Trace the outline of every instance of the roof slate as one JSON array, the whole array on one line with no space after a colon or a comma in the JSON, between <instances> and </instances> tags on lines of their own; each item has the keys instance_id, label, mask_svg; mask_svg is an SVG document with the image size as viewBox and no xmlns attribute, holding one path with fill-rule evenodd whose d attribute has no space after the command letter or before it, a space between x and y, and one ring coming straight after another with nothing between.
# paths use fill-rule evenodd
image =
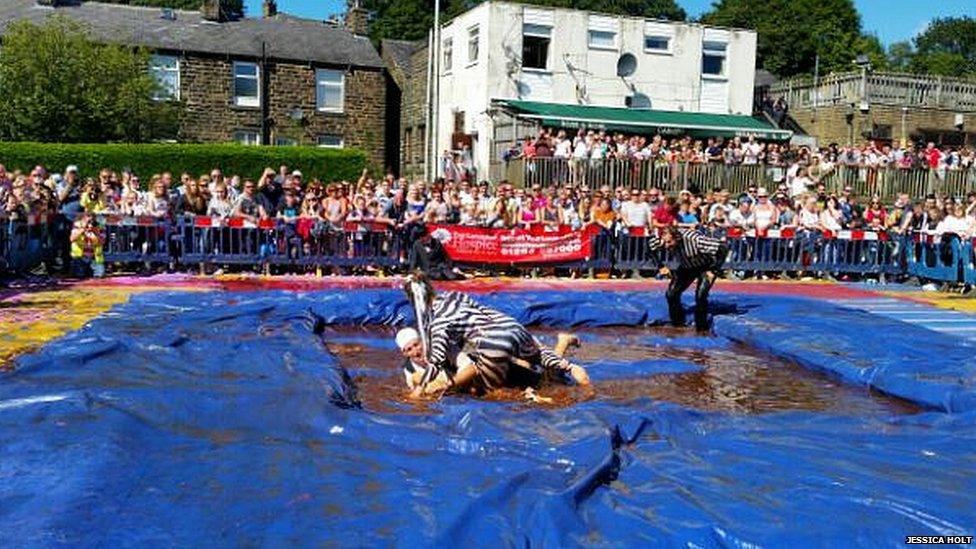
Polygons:
<instances>
[{"instance_id":1,"label":"roof slate","mask_svg":"<svg viewBox=\"0 0 976 549\"><path fill-rule=\"evenodd\" d=\"M153 49L253 57L261 57L262 41L266 44L268 56L275 59L376 68L383 68L383 62L368 38L355 35L345 29L318 21L281 14L268 18L248 18L218 23L205 20L199 11L174 10L175 20L163 19L161 9L89 2L55 8L37 5L36 0L0 0L0 35L11 21L24 19L40 23L57 12L85 24L91 29L93 39L107 42L147 46Z\"/></svg>"}]
</instances>

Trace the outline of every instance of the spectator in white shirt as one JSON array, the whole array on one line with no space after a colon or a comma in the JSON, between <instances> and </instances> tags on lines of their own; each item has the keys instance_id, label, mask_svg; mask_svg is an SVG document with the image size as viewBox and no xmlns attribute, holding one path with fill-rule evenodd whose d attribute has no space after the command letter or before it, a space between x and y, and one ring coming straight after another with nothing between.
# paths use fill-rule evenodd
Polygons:
<instances>
[{"instance_id":1,"label":"spectator in white shirt","mask_svg":"<svg viewBox=\"0 0 976 549\"><path fill-rule=\"evenodd\" d=\"M974 218L965 215L965 208L960 204L956 204L953 208L952 213L945 216L939 223L936 228L936 234L942 234L951 233L957 235L965 240L974 236Z\"/></svg>"},{"instance_id":2,"label":"spectator in white shirt","mask_svg":"<svg viewBox=\"0 0 976 549\"><path fill-rule=\"evenodd\" d=\"M729 226L744 229L750 229L755 227L755 217L752 211L752 200L747 197L740 198L738 207L729 214Z\"/></svg>"},{"instance_id":3,"label":"spectator in white shirt","mask_svg":"<svg viewBox=\"0 0 976 549\"><path fill-rule=\"evenodd\" d=\"M806 168L799 168L797 175L790 184L790 188L791 198L795 198L805 193L809 192L811 186L815 183L808 177Z\"/></svg>"},{"instance_id":4,"label":"spectator in white shirt","mask_svg":"<svg viewBox=\"0 0 976 549\"><path fill-rule=\"evenodd\" d=\"M640 191L634 188L631 192L631 198L622 204L620 210L621 215L624 226L629 227L647 227L650 225L651 209L648 203L640 200Z\"/></svg>"},{"instance_id":5,"label":"spectator in white shirt","mask_svg":"<svg viewBox=\"0 0 976 549\"><path fill-rule=\"evenodd\" d=\"M745 165L753 165L758 164L763 148L762 144L755 141L755 136L750 136L747 143L743 145L743 152L744 154L742 163Z\"/></svg>"}]
</instances>

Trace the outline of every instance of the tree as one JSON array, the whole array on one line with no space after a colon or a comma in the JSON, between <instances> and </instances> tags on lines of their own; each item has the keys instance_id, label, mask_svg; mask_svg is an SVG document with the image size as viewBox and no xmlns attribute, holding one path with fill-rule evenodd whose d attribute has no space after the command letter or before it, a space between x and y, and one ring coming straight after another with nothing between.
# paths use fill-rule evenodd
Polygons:
<instances>
[{"instance_id":1,"label":"tree","mask_svg":"<svg viewBox=\"0 0 976 549\"><path fill-rule=\"evenodd\" d=\"M910 69L915 72L937 74L949 76L976 76L976 19L969 17L959 17L957 18L937 18L921 33L914 38L915 52L909 64Z\"/></svg>"},{"instance_id":2,"label":"tree","mask_svg":"<svg viewBox=\"0 0 976 549\"><path fill-rule=\"evenodd\" d=\"M363 0L362 5L373 14L370 35L376 41L387 38L410 40L424 39L433 25L434 0ZM687 14L672 0L524 0L524 3L545 6L570 8L651 18L663 18L671 20L685 20ZM479 4L484 0L442 0L441 5L444 19L458 15Z\"/></svg>"},{"instance_id":3,"label":"tree","mask_svg":"<svg viewBox=\"0 0 976 549\"><path fill-rule=\"evenodd\" d=\"M912 60L915 54L914 50L910 42L906 40L893 43L889 45L887 53L889 67L893 70L898 71L908 71Z\"/></svg>"},{"instance_id":4,"label":"tree","mask_svg":"<svg viewBox=\"0 0 976 549\"><path fill-rule=\"evenodd\" d=\"M190 10L199 10L203 0L98 0L101 2L137 6L142 6L167 8ZM223 6L224 13L233 18L240 18L244 16L244 5L243 0L220 0Z\"/></svg>"},{"instance_id":5,"label":"tree","mask_svg":"<svg viewBox=\"0 0 976 549\"><path fill-rule=\"evenodd\" d=\"M40 26L27 21L18 21L9 25L4 36L3 53L0 57L0 121L0 140L62 142L146 141L175 134L177 111L175 105L151 99L158 86L148 72L148 52L115 45L96 44L88 38L86 29L81 24L56 15Z\"/></svg>"},{"instance_id":6,"label":"tree","mask_svg":"<svg viewBox=\"0 0 976 549\"><path fill-rule=\"evenodd\" d=\"M881 64L883 57L883 50L876 38L862 34L860 16L851 0L765 0L760 9L754 0L717 0L710 12L703 15L702 21L707 24L753 29L758 32L757 61L761 67L781 77L813 73L818 55L821 73L850 70L857 55L866 54Z\"/></svg>"}]
</instances>

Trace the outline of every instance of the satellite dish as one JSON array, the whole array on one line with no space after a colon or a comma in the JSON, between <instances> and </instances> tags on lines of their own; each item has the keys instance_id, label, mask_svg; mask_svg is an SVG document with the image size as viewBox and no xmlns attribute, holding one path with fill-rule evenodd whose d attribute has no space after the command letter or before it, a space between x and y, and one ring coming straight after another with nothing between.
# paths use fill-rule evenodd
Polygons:
<instances>
[{"instance_id":1,"label":"satellite dish","mask_svg":"<svg viewBox=\"0 0 976 549\"><path fill-rule=\"evenodd\" d=\"M632 53L625 53L619 57L617 64L617 75L622 78L631 76L636 71L637 65L637 59Z\"/></svg>"},{"instance_id":2,"label":"satellite dish","mask_svg":"<svg viewBox=\"0 0 976 549\"><path fill-rule=\"evenodd\" d=\"M633 109L651 109L651 100L647 95L638 92L631 96L626 97L625 102L626 106Z\"/></svg>"}]
</instances>

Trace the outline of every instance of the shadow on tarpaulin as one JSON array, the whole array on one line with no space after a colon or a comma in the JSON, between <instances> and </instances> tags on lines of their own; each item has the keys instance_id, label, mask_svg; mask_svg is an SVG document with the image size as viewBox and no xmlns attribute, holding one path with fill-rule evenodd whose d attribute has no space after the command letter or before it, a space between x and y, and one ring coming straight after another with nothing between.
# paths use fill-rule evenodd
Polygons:
<instances>
[{"instance_id":1,"label":"shadow on tarpaulin","mask_svg":"<svg viewBox=\"0 0 976 549\"><path fill-rule=\"evenodd\" d=\"M625 403L589 401L567 409L514 410L510 405L452 397L439 402L433 414L375 413L360 408L350 378L316 334L324 323L396 325L411 318L400 291L371 290L327 293L155 293L139 295L77 331L20 359L0 383L0 544L7 546L94 545L228 545L453 546L695 545L700 546L897 545L908 535L971 534L976 521L976 413L970 410L939 411L973 402L957 393L934 396L941 384L922 387L927 379L948 380L959 360L972 369L972 350L949 338L924 332L931 364L915 385L929 411L907 416L857 416L802 412L738 415L707 413L649 400ZM753 343L763 332L766 350L801 356L807 366L829 369L828 361L842 365L838 376L873 384L891 374L893 393L912 386L901 353L924 335L916 328L806 300L747 298L716 296L717 336ZM666 317L662 299L645 294L540 292L531 294L490 294L477 298L531 323L561 326L657 324ZM868 344L864 324L889 343ZM390 346L380 331L375 346ZM794 338L784 325L807 336Z\"/></svg>"}]
</instances>

